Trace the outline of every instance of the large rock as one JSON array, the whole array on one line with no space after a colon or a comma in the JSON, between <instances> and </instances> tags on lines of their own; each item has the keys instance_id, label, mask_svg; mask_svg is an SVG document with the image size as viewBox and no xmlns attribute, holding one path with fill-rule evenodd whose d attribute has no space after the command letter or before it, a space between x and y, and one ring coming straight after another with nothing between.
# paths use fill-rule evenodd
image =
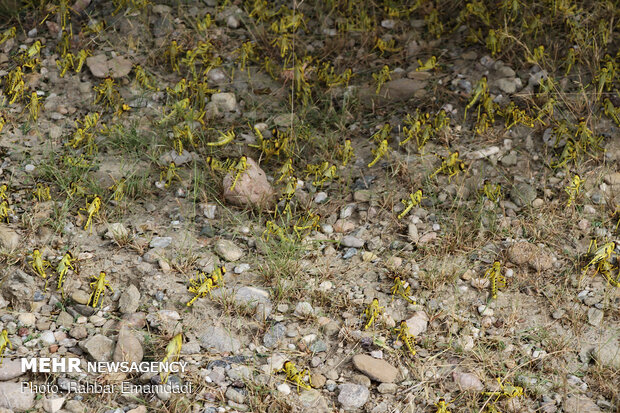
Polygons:
<instances>
[{"instance_id":1,"label":"large rock","mask_svg":"<svg viewBox=\"0 0 620 413\"><path fill-rule=\"evenodd\" d=\"M118 362L125 361L138 363L142 361L143 357L143 349L141 344L129 328L124 327L120 330L114 353L113 360Z\"/></svg>"},{"instance_id":2,"label":"large rock","mask_svg":"<svg viewBox=\"0 0 620 413\"><path fill-rule=\"evenodd\" d=\"M101 334L97 334L84 342L80 343L80 347L81 347L96 361L110 361L115 348L114 345L114 341Z\"/></svg>"},{"instance_id":3,"label":"large rock","mask_svg":"<svg viewBox=\"0 0 620 413\"><path fill-rule=\"evenodd\" d=\"M526 264L536 271L543 271L551 268L553 264L553 260L549 251L546 251L542 248L526 241L521 241L512 245L508 250L508 259L515 264L520 265L524 265Z\"/></svg>"},{"instance_id":4,"label":"large rock","mask_svg":"<svg viewBox=\"0 0 620 413\"><path fill-rule=\"evenodd\" d=\"M110 77L117 78L128 75L132 69L132 65L131 61L121 56L117 56L109 59L103 54L93 56L86 58L86 64L91 72L95 77L102 78Z\"/></svg>"},{"instance_id":5,"label":"large rock","mask_svg":"<svg viewBox=\"0 0 620 413\"><path fill-rule=\"evenodd\" d=\"M232 262L239 260L244 254L243 250L236 245L230 240L221 239L216 242L215 247L215 252L222 258L227 261Z\"/></svg>"},{"instance_id":6,"label":"large rock","mask_svg":"<svg viewBox=\"0 0 620 413\"><path fill-rule=\"evenodd\" d=\"M12 301L15 306L24 307L33 300L35 285L34 277L17 268L13 268L7 279L0 286L2 294L7 300ZM0 278L4 277L3 271L0 271Z\"/></svg>"},{"instance_id":7,"label":"large rock","mask_svg":"<svg viewBox=\"0 0 620 413\"><path fill-rule=\"evenodd\" d=\"M338 396L338 401L341 405L343 409L348 410L355 410L361 408L365 404L368 399L370 394L369 390L365 386L357 384L351 383L345 383L339 386L340 392Z\"/></svg>"},{"instance_id":8,"label":"large rock","mask_svg":"<svg viewBox=\"0 0 620 413\"><path fill-rule=\"evenodd\" d=\"M21 368L21 361L18 359L14 360L10 360L5 357L2 366L0 366L0 381L7 381L19 377L24 374Z\"/></svg>"},{"instance_id":9,"label":"large rock","mask_svg":"<svg viewBox=\"0 0 620 413\"><path fill-rule=\"evenodd\" d=\"M20 235L15 231L11 228L4 224L0 224L0 249L3 250L11 251L15 249L19 246L20 240Z\"/></svg>"},{"instance_id":10,"label":"large rock","mask_svg":"<svg viewBox=\"0 0 620 413\"><path fill-rule=\"evenodd\" d=\"M207 327L199 339L202 347L209 351L219 353L234 353L240 350L241 346L240 341L225 329L220 327Z\"/></svg>"},{"instance_id":11,"label":"large rock","mask_svg":"<svg viewBox=\"0 0 620 413\"><path fill-rule=\"evenodd\" d=\"M360 99L362 103L368 106L373 105L384 105L393 102L400 102L409 100L415 96L420 96L425 92L424 88L427 83L421 80L405 78L401 78L386 82L381 88L378 94L376 93L376 87L374 85L367 89L362 89L360 92Z\"/></svg>"},{"instance_id":12,"label":"large rock","mask_svg":"<svg viewBox=\"0 0 620 413\"><path fill-rule=\"evenodd\" d=\"M370 356L362 354L358 354L353 357L353 364L357 369L372 379L379 382L386 383L393 383L396 379L398 375L398 369L382 359L376 359Z\"/></svg>"},{"instance_id":13,"label":"large rock","mask_svg":"<svg viewBox=\"0 0 620 413\"><path fill-rule=\"evenodd\" d=\"M423 311L417 311L413 316L406 320L408 327L409 332L412 336L416 337L423 333L427 330L428 326L428 318L427 314Z\"/></svg>"},{"instance_id":14,"label":"large rock","mask_svg":"<svg viewBox=\"0 0 620 413\"><path fill-rule=\"evenodd\" d=\"M121 295L119 302L119 310L122 314L126 314L135 313L139 305L140 297L140 293L138 289L132 283Z\"/></svg>"},{"instance_id":15,"label":"large rock","mask_svg":"<svg viewBox=\"0 0 620 413\"><path fill-rule=\"evenodd\" d=\"M22 387L21 383L7 382L0 382L0 407L10 409L15 412L23 412L32 409L34 405L35 394L27 389L22 392Z\"/></svg>"},{"instance_id":16,"label":"large rock","mask_svg":"<svg viewBox=\"0 0 620 413\"><path fill-rule=\"evenodd\" d=\"M240 206L255 206L263 208L270 206L273 202L275 197L275 193L272 186L267 179L265 172L259 167L253 159L248 157L247 160L247 167L236 182L235 187L231 190L232 183L236 173L232 172L228 173L223 179L224 195L225 200L233 204Z\"/></svg>"}]
</instances>

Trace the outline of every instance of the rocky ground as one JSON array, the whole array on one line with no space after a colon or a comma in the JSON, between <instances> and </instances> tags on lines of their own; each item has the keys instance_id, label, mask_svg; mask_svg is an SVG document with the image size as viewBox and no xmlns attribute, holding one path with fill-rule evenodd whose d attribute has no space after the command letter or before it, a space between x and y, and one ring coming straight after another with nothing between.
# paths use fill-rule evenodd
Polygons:
<instances>
[{"instance_id":1,"label":"rocky ground","mask_svg":"<svg viewBox=\"0 0 620 413\"><path fill-rule=\"evenodd\" d=\"M440 412L443 398L449 411L564 412L611 412L620 410L620 300L616 252L609 254L613 280L583 269L592 239L600 246L616 238L620 187L618 126L601 104L604 95L620 106L617 75L597 94L605 53L617 53L618 33L611 19L607 41L583 54L568 71L562 62L567 48L549 46L566 38L554 19L570 20L585 10L542 3L510 13L481 2L469 2L458 25L448 16L456 5L442 2L380 7L349 1L273 5L262 1L147 2L121 1L77 1L66 15L73 25L64 50L63 2L47 2L8 16L0 29L17 28L0 43L1 102L0 179L7 208L0 216L0 330L9 340L0 369L0 412L148 412L303 411ZM192 392L84 394L68 391L75 382L159 384L160 374L22 373L20 358L73 357L86 361L161 361L172 338L182 333L181 359L189 369L166 380L175 386L192 383ZM442 109L449 120L425 144L403 143L416 110L435 119ZM224 284L187 306L193 295L187 288L198 270L209 274L224 265ZM479 103L470 104L484 74L499 118L481 129ZM557 166L566 148L579 134L585 124L593 136L582 153ZM110 285L99 308L90 305L91 280L103 270ZM502 27L507 20L503 50L494 54L485 38L490 27ZM77 260L58 291L56 265L68 250ZM498 260L505 280L494 298L486 271ZM287 360L309 373L300 388L281 371ZM514 102L536 121L506 124L509 102ZM36 394L20 391L20 382L57 384L59 391ZM464 166L453 176L440 169L442 159L457 151ZM50 262L48 283L31 267L34 249ZM519 23L542 13L549 30L527 31ZM575 173L586 180L569 207L567 189ZM591 16L618 16L614 2L599 2ZM383 310L368 327L365 312L376 299ZM531 61L531 49L547 43L547 61ZM408 198L420 188L424 198L401 218ZM391 294L395 275L411 288L407 295ZM96 194L103 204L87 229L88 210ZM409 328L414 355L397 332L403 320ZM502 186L497 200L483 192L485 181ZM100 113L99 123L88 132L85 115ZM216 167L213 160L234 160L233 169ZM383 138L390 146L371 167ZM559 126L568 124L575 138L563 138ZM416 70L433 55L438 67ZM23 94L12 79L23 69ZM78 73L78 51L90 52ZM547 79L555 79L552 93L541 91ZM63 74L67 53L74 55L74 64ZM331 79L321 68L328 62L336 69ZM543 106L553 98L555 112L543 114ZM248 157L241 174L234 169L241 156ZM474 43L466 35L479 29L483 37ZM498 379L507 393L498 398L487 393L499 390ZM344 156L346 140L351 140L352 158ZM387 65L391 74L381 82L380 70ZM318 225L299 230L315 215ZM312 173L323 162L334 169ZM594 17L586 24L601 27ZM306 20L296 27L295 15ZM232 130L234 139L221 141ZM523 395L508 394L519 387Z\"/></svg>"}]
</instances>

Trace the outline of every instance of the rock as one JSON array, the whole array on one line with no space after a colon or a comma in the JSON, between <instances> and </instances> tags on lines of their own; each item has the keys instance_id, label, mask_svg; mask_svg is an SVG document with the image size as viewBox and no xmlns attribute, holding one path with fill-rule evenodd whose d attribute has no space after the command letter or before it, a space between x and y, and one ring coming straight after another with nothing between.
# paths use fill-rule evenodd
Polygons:
<instances>
[{"instance_id":1,"label":"rock","mask_svg":"<svg viewBox=\"0 0 620 413\"><path fill-rule=\"evenodd\" d=\"M0 382L0 407L8 409L17 412L27 411L33 408L34 406L35 393L30 391L27 389L23 391L21 383L7 382Z\"/></svg>"},{"instance_id":2,"label":"rock","mask_svg":"<svg viewBox=\"0 0 620 413\"><path fill-rule=\"evenodd\" d=\"M3 363L0 367L0 381L7 381L19 377L24 374L21 368L21 363L20 359L11 360L6 357L3 359Z\"/></svg>"},{"instance_id":3,"label":"rock","mask_svg":"<svg viewBox=\"0 0 620 413\"><path fill-rule=\"evenodd\" d=\"M319 389L324 387L327 380L325 376L319 373L315 373L313 374L312 375L312 386L315 388Z\"/></svg>"},{"instance_id":4,"label":"rock","mask_svg":"<svg viewBox=\"0 0 620 413\"><path fill-rule=\"evenodd\" d=\"M577 395L570 395L564 400L563 407L565 413L594 413L601 412L600 408L590 399L585 396Z\"/></svg>"},{"instance_id":5,"label":"rock","mask_svg":"<svg viewBox=\"0 0 620 413\"><path fill-rule=\"evenodd\" d=\"M128 314L135 313L139 306L140 298L140 293L136 286L132 284L127 288L123 291L119 300L119 311L123 314Z\"/></svg>"},{"instance_id":6,"label":"rock","mask_svg":"<svg viewBox=\"0 0 620 413\"><path fill-rule=\"evenodd\" d=\"M236 110L237 105L236 98L233 93L216 93L211 96L211 100L216 106L219 110L231 112Z\"/></svg>"},{"instance_id":7,"label":"rock","mask_svg":"<svg viewBox=\"0 0 620 413\"><path fill-rule=\"evenodd\" d=\"M241 305L247 305L251 307L255 307L259 304L271 304L269 297L269 292L259 288L253 287L242 287L236 290L233 298L236 304Z\"/></svg>"},{"instance_id":8,"label":"rock","mask_svg":"<svg viewBox=\"0 0 620 413\"><path fill-rule=\"evenodd\" d=\"M78 340L85 338L89 335L88 334L84 325L77 325L70 330L69 333L70 336Z\"/></svg>"},{"instance_id":9,"label":"rock","mask_svg":"<svg viewBox=\"0 0 620 413\"><path fill-rule=\"evenodd\" d=\"M239 178L233 190L230 190L233 180L233 172L229 173L223 178L224 196L225 200L233 204L240 206L255 206L261 208L269 207L273 202L275 197L275 193L272 186L267 179L265 172L259 167L253 159L248 157L247 160L247 167L245 171Z\"/></svg>"},{"instance_id":10,"label":"rock","mask_svg":"<svg viewBox=\"0 0 620 413\"><path fill-rule=\"evenodd\" d=\"M121 56L117 56L109 59L103 54L93 56L86 58L86 64L93 75L94 76L100 78L104 78L108 77L117 78L128 75L132 69L132 65L131 61Z\"/></svg>"},{"instance_id":11,"label":"rock","mask_svg":"<svg viewBox=\"0 0 620 413\"><path fill-rule=\"evenodd\" d=\"M43 409L48 413L55 413L59 411L62 407L64 404L66 399L64 397L60 397L58 398L44 398L43 401Z\"/></svg>"},{"instance_id":12,"label":"rock","mask_svg":"<svg viewBox=\"0 0 620 413\"><path fill-rule=\"evenodd\" d=\"M215 252L222 258L227 261L232 262L239 260L244 254L243 250L237 246L230 240L221 239L216 242L215 247Z\"/></svg>"},{"instance_id":13,"label":"rock","mask_svg":"<svg viewBox=\"0 0 620 413\"><path fill-rule=\"evenodd\" d=\"M285 337L286 333L286 326L282 323L277 323L270 327L265 334L263 338L263 344L268 348L272 349L277 347L281 340Z\"/></svg>"},{"instance_id":14,"label":"rock","mask_svg":"<svg viewBox=\"0 0 620 413\"><path fill-rule=\"evenodd\" d=\"M327 200L328 196L326 192L319 192L315 195L314 200L314 202L318 204L325 202Z\"/></svg>"},{"instance_id":15,"label":"rock","mask_svg":"<svg viewBox=\"0 0 620 413\"><path fill-rule=\"evenodd\" d=\"M367 376L363 374L355 374L350 377L350 381L353 383L361 385L367 388L370 388L372 384L371 379Z\"/></svg>"},{"instance_id":16,"label":"rock","mask_svg":"<svg viewBox=\"0 0 620 413\"><path fill-rule=\"evenodd\" d=\"M423 333L427 330L428 324L428 318L427 314L423 311L418 311L410 318L406 321L410 334L416 337Z\"/></svg>"},{"instance_id":17,"label":"rock","mask_svg":"<svg viewBox=\"0 0 620 413\"><path fill-rule=\"evenodd\" d=\"M6 300L10 301L17 307L25 306L33 300L35 285L33 277L18 268L14 268L13 270L0 286L0 291Z\"/></svg>"},{"instance_id":18,"label":"rock","mask_svg":"<svg viewBox=\"0 0 620 413\"><path fill-rule=\"evenodd\" d=\"M553 265L553 260L550 254L551 253L536 245L523 240L512 245L508 250L508 259L515 264L520 265L528 264L533 269L537 271L542 271L550 269Z\"/></svg>"},{"instance_id":19,"label":"rock","mask_svg":"<svg viewBox=\"0 0 620 413\"><path fill-rule=\"evenodd\" d=\"M365 242L361 239L354 236L349 235L342 237L341 244L346 247L361 248L363 247Z\"/></svg>"},{"instance_id":20,"label":"rock","mask_svg":"<svg viewBox=\"0 0 620 413\"><path fill-rule=\"evenodd\" d=\"M245 400L245 395L231 386L226 390L226 391L225 395L228 400L231 400L237 403L243 403Z\"/></svg>"},{"instance_id":21,"label":"rock","mask_svg":"<svg viewBox=\"0 0 620 413\"><path fill-rule=\"evenodd\" d=\"M202 347L208 351L220 353L235 353L239 351L241 347L240 341L231 335L233 334L220 327L215 327L207 327L202 335L199 339Z\"/></svg>"},{"instance_id":22,"label":"rock","mask_svg":"<svg viewBox=\"0 0 620 413\"><path fill-rule=\"evenodd\" d=\"M466 391L470 390L479 391L483 390L484 386L478 377L474 374L455 371L452 375L455 382L459 387L461 391Z\"/></svg>"},{"instance_id":23,"label":"rock","mask_svg":"<svg viewBox=\"0 0 620 413\"><path fill-rule=\"evenodd\" d=\"M129 232L125 226L121 223L109 223L108 226L108 230L105 235L106 239L117 240L126 240L129 236Z\"/></svg>"},{"instance_id":24,"label":"rock","mask_svg":"<svg viewBox=\"0 0 620 413\"><path fill-rule=\"evenodd\" d=\"M496 84L499 89L503 92L507 94L512 94L516 92L518 87L521 83L520 79L514 78L501 78L496 81Z\"/></svg>"},{"instance_id":25,"label":"rock","mask_svg":"<svg viewBox=\"0 0 620 413\"><path fill-rule=\"evenodd\" d=\"M333 411L329 409L326 401L319 391L312 389L306 390L299 396L299 400L304 412L327 413Z\"/></svg>"},{"instance_id":26,"label":"rock","mask_svg":"<svg viewBox=\"0 0 620 413\"><path fill-rule=\"evenodd\" d=\"M138 363L142 361L144 355L142 346L139 340L135 336L130 329L126 327L122 327L119 333L113 357L113 360L119 362L126 361L132 363Z\"/></svg>"},{"instance_id":27,"label":"rock","mask_svg":"<svg viewBox=\"0 0 620 413\"><path fill-rule=\"evenodd\" d=\"M413 242L413 243L417 243L419 240L419 235L418 230L416 224L411 223L409 224L408 225L408 234L409 240Z\"/></svg>"},{"instance_id":28,"label":"rock","mask_svg":"<svg viewBox=\"0 0 620 413\"><path fill-rule=\"evenodd\" d=\"M295 315L302 317L306 317L311 316L314 314L314 310L310 303L306 302L300 302L296 305L295 312L294 310Z\"/></svg>"},{"instance_id":29,"label":"rock","mask_svg":"<svg viewBox=\"0 0 620 413\"><path fill-rule=\"evenodd\" d=\"M90 298L90 294L84 291L80 290L77 290L72 293L71 297L73 301L79 304L85 305L88 304Z\"/></svg>"},{"instance_id":30,"label":"rock","mask_svg":"<svg viewBox=\"0 0 620 413\"><path fill-rule=\"evenodd\" d=\"M0 223L0 249L8 251L11 251L19 247L20 242L20 235L15 231L6 225Z\"/></svg>"},{"instance_id":31,"label":"rock","mask_svg":"<svg viewBox=\"0 0 620 413\"><path fill-rule=\"evenodd\" d=\"M417 80L406 78L401 78L386 82L379 91L378 96L372 98L379 103L385 103L391 101L406 101L418 95L415 94L426 87L426 81ZM370 92L374 94L375 90L374 87Z\"/></svg>"},{"instance_id":32,"label":"rock","mask_svg":"<svg viewBox=\"0 0 620 413\"><path fill-rule=\"evenodd\" d=\"M185 164L190 162L194 157L194 153L188 151L184 149L183 150L180 155L177 150L171 150L165 153L160 156L159 160L162 165L167 165L171 163L169 162L174 162L177 167Z\"/></svg>"},{"instance_id":33,"label":"rock","mask_svg":"<svg viewBox=\"0 0 620 413\"><path fill-rule=\"evenodd\" d=\"M172 242L172 238L170 237L158 237L156 236L150 241L149 246L151 248L160 248L162 249L168 247Z\"/></svg>"},{"instance_id":34,"label":"rock","mask_svg":"<svg viewBox=\"0 0 620 413\"><path fill-rule=\"evenodd\" d=\"M350 383L344 383L339 386L340 392L338 396L338 401L345 410L352 410L361 408L365 404L368 399L370 394L368 389L361 385Z\"/></svg>"},{"instance_id":35,"label":"rock","mask_svg":"<svg viewBox=\"0 0 620 413\"><path fill-rule=\"evenodd\" d=\"M87 411L86 406L85 408L84 404L77 400L68 400L65 404L65 409L70 412L73 413L83 413ZM142 413L146 413L146 409L145 411Z\"/></svg>"},{"instance_id":36,"label":"rock","mask_svg":"<svg viewBox=\"0 0 620 413\"><path fill-rule=\"evenodd\" d=\"M588 322L593 326L599 326L602 320L604 315L603 311L596 308L590 308L587 313L588 317Z\"/></svg>"},{"instance_id":37,"label":"rock","mask_svg":"<svg viewBox=\"0 0 620 413\"><path fill-rule=\"evenodd\" d=\"M112 356L114 351L114 341L101 334L97 334L92 337L86 341L80 343L80 347L84 350L96 361L111 361Z\"/></svg>"},{"instance_id":38,"label":"rock","mask_svg":"<svg viewBox=\"0 0 620 413\"><path fill-rule=\"evenodd\" d=\"M235 29L239 27L240 23L238 19L234 15L230 15L227 19L227 26L232 29Z\"/></svg>"},{"instance_id":39,"label":"rock","mask_svg":"<svg viewBox=\"0 0 620 413\"><path fill-rule=\"evenodd\" d=\"M36 317L34 313L23 313L19 314L18 319L19 323L24 326L29 327L34 325L36 321Z\"/></svg>"},{"instance_id":40,"label":"rock","mask_svg":"<svg viewBox=\"0 0 620 413\"><path fill-rule=\"evenodd\" d=\"M42 332L39 338L40 342L48 346L53 344L57 342L56 341L53 331L47 330Z\"/></svg>"},{"instance_id":41,"label":"rock","mask_svg":"<svg viewBox=\"0 0 620 413\"><path fill-rule=\"evenodd\" d=\"M592 350L592 354L595 360L603 366L613 369L620 369L620 340L616 337L609 337L605 339L601 339L601 344Z\"/></svg>"},{"instance_id":42,"label":"rock","mask_svg":"<svg viewBox=\"0 0 620 413\"><path fill-rule=\"evenodd\" d=\"M521 207L526 206L532 203L537 197L537 193L535 188L527 183L519 182L513 186L510 192L510 198L517 206Z\"/></svg>"},{"instance_id":43,"label":"rock","mask_svg":"<svg viewBox=\"0 0 620 413\"><path fill-rule=\"evenodd\" d=\"M398 369L382 359L376 359L370 356L363 354L360 354L353 356L353 363L356 369L357 369L372 379L384 383L393 383L396 379L398 375Z\"/></svg>"},{"instance_id":44,"label":"rock","mask_svg":"<svg viewBox=\"0 0 620 413\"><path fill-rule=\"evenodd\" d=\"M516 151L510 151L509 153L501 157L500 162L505 166L509 166L516 165L518 160L518 155Z\"/></svg>"},{"instance_id":45,"label":"rock","mask_svg":"<svg viewBox=\"0 0 620 413\"><path fill-rule=\"evenodd\" d=\"M61 311L57 317L56 320L56 324L63 327L70 328L73 324L73 318L70 314L65 311Z\"/></svg>"},{"instance_id":46,"label":"rock","mask_svg":"<svg viewBox=\"0 0 620 413\"><path fill-rule=\"evenodd\" d=\"M397 387L397 385L393 383L381 383L378 387L377 389L379 393L384 394L392 394L396 393Z\"/></svg>"},{"instance_id":47,"label":"rock","mask_svg":"<svg viewBox=\"0 0 620 413\"><path fill-rule=\"evenodd\" d=\"M603 177L605 184L617 186L615 185L620 185L620 172L614 172Z\"/></svg>"},{"instance_id":48,"label":"rock","mask_svg":"<svg viewBox=\"0 0 620 413\"><path fill-rule=\"evenodd\" d=\"M466 155L466 158L470 160L475 160L480 159L494 155L500 152L500 148L497 146L493 146L482 149L471 152Z\"/></svg>"},{"instance_id":49,"label":"rock","mask_svg":"<svg viewBox=\"0 0 620 413\"><path fill-rule=\"evenodd\" d=\"M281 394L286 396L286 395L290 394L291 390L289 385L285 383L281 383L283 384L279 384L276 388Z\"/></svg>"}]
</instances>

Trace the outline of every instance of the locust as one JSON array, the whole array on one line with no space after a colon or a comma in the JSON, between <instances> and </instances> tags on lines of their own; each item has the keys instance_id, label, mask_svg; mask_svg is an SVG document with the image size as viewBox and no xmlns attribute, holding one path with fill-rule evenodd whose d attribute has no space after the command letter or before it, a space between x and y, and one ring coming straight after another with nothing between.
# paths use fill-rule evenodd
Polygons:
<instances>
[{"instance_id":1,"label":"locust","mask_svg":"<svg viewBox=\"0 0 620 413\"><path fill-rule=\"evenodd\" d=\"M162 364L169 362L171 363L179 360L180 354L182 347L183 337L181 332L173 337L166 347L166 354L162 361ZM160 376L162 381L162 383L166 383L169 375L169 370L165 372L162 372Z\"/></svg>"},{"instance_id":2,"label":"locust","mask_svg":"<svg viewBox=\"0 0 620 413\"><path fill-rule=\"evenodd\" d=\"M367 165L369 168L373 166L384 156L388 153L388 143L387 139L383 139L376 148L371 151L375 158Z\"/></svg>"},{"instance_id":3,"label":"locust","mask_svg":"<svg viewBox=\"0 0 620 413\"><path fill-rule=\"evenodd\" d=\"M430 179L434 177L441 172L448 175L450 178L465 170L465 165L459 157L459 152L455 151L447 156L448 157L439 156L442 161L438 169L429 176Z\"/></svg>"},{"instance_id":4,"label":"locust","mask_svg":"<svg viewBox=\"0 0 620 413\"><path fill-rule=\"evenodd\" d=\"M451 411L447 408L449 404L442 398L441 397L435 405L437 408L438 409L434 412L437 413L451 413Z\"/></svg>"},{"instance_id":5,"label":"locust","mask_svg":"<svg viewBox=\"0 0 620 413\"><path fill-rule=\"evenodd\" d=\"M487 392L483 392L483 395L495 397L496 402L499 398L503 397L511 399L511 398L523 396L524 392L523 388L519 386L515 386L509 383L503 384L500 378L496 378L500 388L500 391Z\"/></svg>"},{"instance_id":6,"label":"locust","mask_svg":"<svg viewBox=\"0 0 620 413\"><path fill-rule=\"evenodd\" d=\"M5 328L0 334L0 367L3 363L3 355L7 347L13 351L13 347L8 337L8 332Z\"/></svg>"},{"instance_id":7,"label":"locust","mask_svg":"<svg viewBox=\"0 0 620 413\"><path fill-rule=\"evenodd\" d=\"M467 114L467 110L474 106L477 102L482 100L485 94L486 95L488 90L487 77L485 74L479 81L474 88L471 98L466 106L465 111L464 117L466 120Z\"/></svg>"},{"instance_id":8,"label":"locust","mask_svg":"<svg viewBox=\"0 0 620 413\"><path fill-rule=\"evenodd\" d=\"M195 301L199 298L204 298L208 293L211 297L211 290L215 288L214 281L212 277L208 276L203 272L198 272L196 278L190 280L190 285L188 291L196 295L185 305L189 307L192 306Z\"/></svg>"},{"instance_id":9,"label":"locust","mask_svg":"<svg viewBox=\"0 0 620 413\"><path fill-rule=\"evenodd\" d=\"M99 276L93 276L92 278L94 281L89 284L92 291L89 298L88 305L94 308L98 307L102 307L103 303L103 297L105 293L107 287L112 293L114 291L109 284L106 279L106 273L101 270Z\"/></svg>"},{"instance_id":10,"label":"locust","mask_svg":"<svg viewBox=\"0 0 620 413\"><path fill-rule=\"evenodd\" d=\"M160 174L160 182L164 182L164 186L167 187L171 184L173 179L176 178L181 181L181 179L177 172L178 168L177 168L175 163L174 162L170 162L168 166L164 168Z\"/></svg>"},{"instance_id":11,"label":"locust","mask_svg":"<svg viewBox=\"0 0 620 413\"><path fill-rule=\"evenodd\" d=\"M586 265L583 270L584 275L591 265L597 265L602 262L609 260L614 252L617 244L613 241L606 243L599 248L597 248L597 242L593 239L590 244L587 253L589 254L593 251L594 257Z\"/></svg>"},{"instance_id":12,"label":"locust","mask_svg":"<svg viewBox=\"0 0 620 413\"><path fill-rule=\"evenodd\" d=\"M282 369L278 370L280 372L284 372L286 375L286 379L292 383L296 384L298 393L299 393L300 387L308 390L311 389L311 377L309 372L307 369L299 371L293 362L287 359L283 365ZM308 378L308 385L303 381L304 377Z\"/></svg>"},{"instance_id":13,"label":"locust","mask_svg":"<svg viewBox=\"0 0 620 413\"><path fill-rule=\"evenodd\" d=\"M247 159L245 156L241 156L237 164L233 167L232 171L234 175L233 176L233 180L231 185L229 189L231 191L233 191L240 177L246 172L247 168Z\"/></svg>"},{"instance_id":14,"label":"locust","mask_svg":"<svg viewBox=\"0 0 620 413\"><path fill-rule=\"evenodd\" d=\"M7 200L3 200L0 204L0 220L5 221L6 221L7 224L10 223L10 217L14 212L10 207L8 202Z\"/></svg>"},{"instance_id":15,"label":"locust","mask_svg":"<svg viewBox=\"0 0 620 413\"><path fill-rule=\"evenodd\" d=\"M363 329L367 330L370 326L374 324L375 319L383 312L384 307L381 307L377 298L374 298L369 306L365 309L364 314L363 313L366 323Z\"/></svg>"},{"instance_id":16,"label":"locust","mask_svg":"<svg viewBox=\"0 0 620 413\"><path fill-rule=\"evenodd\" d=\"M401 200L401 203L406 207L396 218L401 219L410 212L412 208L413 208L421 203L422 199L426 199L423 195L421 188L414 193L409 194L409 198Z\"/></svg>"},{"instance_id":17,"label":"locust","mask_svg":"<svg viewBox=\"0 0 620 413\"><path fill-rule=\"evenodd\" d=\"M285 232L284 229L272 221L265 222L266 228L262 235L262 240L269 241L270 236L273 235L281 241L290 241Z\"/></svg>"},{"instance_id":18,"label":"locust","mask_svg":"<svg viewBox=\"0 0 620 413\"><path fill-rule=\"evenodd\" d=\"M92 220L93 216L96 214L98 215L100 210L102 201L100 197L96 194L90 204L87 201L86 208L79 209L86 211L88 215L86 222L84 226L84 230L91 228Z\"/></svg>"},{"instance_id":19,"label":"locust","mask_svg":"<svg viewBox=\"0 0 620 413\"><path fill-rule=\"evenodd\" d=\"M57 290L62 290L66 279L66 275L69 269L75 270L73 263L76 259L72 255L70 251L67 251L58 264L56 268L56 271L58 275Z\"/></svg>"},{"instance_id":20,"label":"locust","mask_svg":"<svg viewBox=\"0 0 620 413\"><path fill-rule=\"evenodd\" d=\"M49 186L45 187L41 184L39 182L36 186L35 190L33 192L34 198L40 202L51 200L50 190Z\"/></svg>"},{"instance_id":21,"label":"locust","mask_svg":"<svg viewBox=\"0 0 620 413\"><path fill-rule=\"evenodd\" d=\"M397 338L403 341L411 356L414 356L416 353L412 343L416 338L410 334L408 325L406 321L401 321L400 327L395 329L395 332L398 333Z\"/></svg>"},{"instance_id":22,"label":"locust","mask_svg":"<svg viewBox=\"0 0 620 413\"><path fill-rule=\"evenodd\" d=\"M391 79L389 66L386 65L385 64L379 73L373 73L372 75L373 79L375 79L377 86L375 93L378 94L380 91L382 86Z\"/></svg>"},{"instance_id":23,"label":"locust","mask_svg":"<svg viewBox=\"0 0 620 413\"><path fill-rule=\"evenodd\" d=\"M340 147L339 148L338 152L343 166L346 166L351 159L354 155L354 153L353 149L351 145L351 141L350 139L346 139L344 144Z\"/></svg>"},{"instance_id":24,"label":"locust","mask_svg":"<svg viewBox=\"0 0 620 413\"><path fill-rule=\"evenodd\" d=\"M320 219L320 215L310 212L304 217L300 217L296 223L293 228L299 240L303 238L302 234L306 231L318 230L320 227L319 223Z\"/></svg>"},{"instance_id":25,"label":"locust","mask_svg":"<svg viewBox=\"0 0 620 413\"><path fill-rule=\"evenodd\" d=\"M565 188L565 192L568 194L567 207L570 207L579 193L581 186L586 180L580 178L579 174L575 174L571 181L571 183Z\"/></svg>"},{"instance_id":26,"label":"locust","mask_svg":"<svg viewBox=\"0 0 620 413\"><path fill-rule=\"evenodd\" d=\"M489 181L485 179L482 190L483 195L487 197L487 199L496 204L502 197L501 185L499 183L493 184L489 182Z\"/></svg>"},{"instance_id":27,"label":"locust","mask_svg":"<svg viewBox=\"0 0 620 413\"><path fill-rule=\"evenodd\" d=\"M400 296L408 302L412 304L416 303L410 298L411 292L411 287L408 283L404 283L398 275L394 279L394 285L392 286L390 291L392 296L392 302L395 296Z\"/></svg>"},{"instance_id":28,"label":"locust","mask_svg":"<svg viewBox=\"0 0 620 413\"><path fill-rule=\"evenodd\" d=\"M505 279L501 271L501 263L496 260L490 268L485 272L484 276L490 280L491 288L491 297L496 300L497 297L497 292L498 288L505 287Z\"/></svg>"},{"instance_id":29,"label":"locust","mask_svg":"<svg viewBox=\"0 0 620 413\"><path fill-rule=\"evenodd\" d=\"M45 280L45 291L47 291L48 276L45 270L45 268L51 267L51 263L43 258L39 250L35 249L32 253L32 259L29 263L32 269L40 276Z\"/></svg>"},{"instance_id":30,"label":"locust","mask_svg":"<svg viewBox=\"0 0 620 413\"><path fill-rule=\"evenodd\" d=\"M427 71L435 69L437 66L437 60L436 56L431 56L426 62L422 63L422 61L418 59L418 61L419 67L415 70L418 71Z\"/></svg>"}]
</instances>

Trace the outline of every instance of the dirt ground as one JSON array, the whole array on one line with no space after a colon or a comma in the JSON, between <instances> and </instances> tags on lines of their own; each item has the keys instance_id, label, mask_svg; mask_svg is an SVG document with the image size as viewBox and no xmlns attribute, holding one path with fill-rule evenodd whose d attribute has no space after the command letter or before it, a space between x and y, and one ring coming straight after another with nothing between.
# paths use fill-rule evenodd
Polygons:
<instances>
[{"instance_id":1,"label":"dirt ground","mask_svg":"<svg viewBox=\"0 0 620 413\"><path fill-rule=\"evenodd\" d=\"M39 2L0 2L0 352L0 412L333 412L620 412L620 299L617 238L620 209L619 7L616 1L582 2L568 0L504 1L242 1L51 0ZM186 371L165 376L153 372L23 373L20 358L79 358L82 366L91 361L153 362L178 360L187 363ZM71 390L80 382L113 386L110 393ZM55 385L54 391L21 392L22 382ZM145 386L142 390L120 391L121 383Z\"/></svg>"}]
</instances>

